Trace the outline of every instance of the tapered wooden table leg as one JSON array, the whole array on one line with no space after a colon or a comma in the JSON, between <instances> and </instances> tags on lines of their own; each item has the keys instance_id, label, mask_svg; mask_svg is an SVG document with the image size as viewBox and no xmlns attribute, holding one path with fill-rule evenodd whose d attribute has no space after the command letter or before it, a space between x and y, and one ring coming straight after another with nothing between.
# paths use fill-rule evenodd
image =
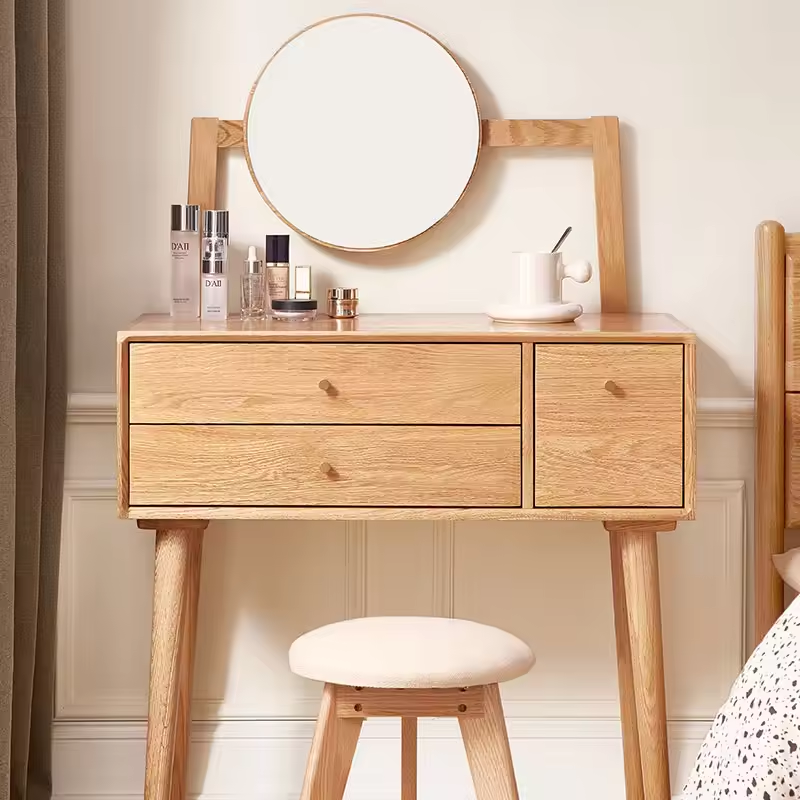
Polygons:
<instances>
[{"instance_id":1,"label":"tapered wooden table leg","mask_svg":"<svg viewBox=\"0 0 800 800\"><path fill-rule=\"evenodd\" d=\"M612 536L612 566L616 557L621 573L626 611L636 716L636 726L644 800L670 800L670 787L660 598L657 543L657 531L675 530L675 522L606 522L605 526ZM627 718L627 759L631 759L632 737L630 683L627 679L627 667L621 666L620 686L623 721ZM615 609L622 603L615 601ZM632 780L636 791L636 777ZM626 779L629 771L626 764ZM630 773L636 775L632 767Z\"/></svg>"},{"instance_id":2,"label":"tapered wooden table leg","mask_svg":"<svg viewBox=\"0 0 800 800\"><path fill-rule=\"evenodd\" d=\"M185 796L194 647L203 531L208 523L204 521L170 521L139 521L139 528L156 529L156 542L150 682L144 800L182 800Z\"/></svg>"},{"instance_id":3,"label":"tapered wooden table leg","mask_svg":"<svg viewBox=\"0 0 800 800\"><path fill-rule=\"evenodd\" d=\"M611 552L611 567L619 689L626 795L627 800L644 800L644 793L639 746L639 741L631 651L620 540L619 534L610 532L609 537Z\"/></svg>"}]
</instances>

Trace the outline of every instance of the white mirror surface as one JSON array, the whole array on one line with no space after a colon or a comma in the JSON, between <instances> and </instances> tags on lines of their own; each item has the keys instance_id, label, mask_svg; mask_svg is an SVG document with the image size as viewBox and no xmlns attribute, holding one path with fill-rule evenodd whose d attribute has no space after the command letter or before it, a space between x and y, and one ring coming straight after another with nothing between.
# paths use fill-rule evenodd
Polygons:
<instances>
[{"instance_id":1,"label":"white mirror surface","mask_svg":"<svg viewBox=\"0 0 800 800\"><path fill-rule=\"evenodd\" d=\"M256 185L267 203L295 230L322 244L346 250L377 250L397 245L426 231L451 212L465 190L476 166L480 145L480 113L468 79L449 51L430 35L408 23L378 15L357 14L328 19L305 30L286 43L267 64L252 89L244 119L246 157Z\"/></svg>"}]
</instances>

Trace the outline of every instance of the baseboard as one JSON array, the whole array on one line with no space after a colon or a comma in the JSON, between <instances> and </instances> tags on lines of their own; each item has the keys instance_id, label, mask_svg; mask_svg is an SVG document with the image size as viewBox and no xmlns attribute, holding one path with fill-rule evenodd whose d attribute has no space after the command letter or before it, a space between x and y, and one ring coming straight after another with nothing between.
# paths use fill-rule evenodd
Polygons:
<instances>
[{"instance_id":1,"label":"baseboard","mask_svg":"<svg viewBox=\"0 0 800 800\"><path fill-rule=\"evenodd\" d=\"M305 762L313 730L313 720L255 719L197 723L193 726L188 797L198 800L298 800ZM594 800L623 800L624 794L620 725L618 719L542 719L510 718L508 726L522 798L590 796ZM58 721L54 728L54 800L142 800L145 725L143 721L110 720L106 721ZM420 727L420 800L467 800L473 797L466 761L455 720L422 720ZM364 727L346 800L397 800L399 793L399 728L397 720L373 720ZM711 723L707 720L671 721L669 731L673 784L679 791Z\"/></svg>"}]
</instances>

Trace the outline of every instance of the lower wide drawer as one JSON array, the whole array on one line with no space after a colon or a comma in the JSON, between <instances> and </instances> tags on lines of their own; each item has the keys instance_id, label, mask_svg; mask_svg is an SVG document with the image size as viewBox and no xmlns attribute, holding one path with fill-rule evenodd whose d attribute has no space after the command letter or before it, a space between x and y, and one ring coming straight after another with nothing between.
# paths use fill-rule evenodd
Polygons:
<instances>
[{"instance_id":1,"label":"lower wide drawer","mask_svg":"<svg viewBox=\"0 0 800 800\"><path fill-rule=\"evenodd\" d=\"M131 425L129 445L130 505L293 506L513 507L521 505L521 472L520 429L516 427L427 426L385 426Z\"/></svg>"}]
</instances>

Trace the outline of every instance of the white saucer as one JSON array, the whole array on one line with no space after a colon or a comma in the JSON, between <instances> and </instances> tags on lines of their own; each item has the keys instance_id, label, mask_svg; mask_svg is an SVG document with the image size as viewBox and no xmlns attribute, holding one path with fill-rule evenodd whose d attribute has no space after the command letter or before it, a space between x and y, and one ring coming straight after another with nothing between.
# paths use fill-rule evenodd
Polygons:
<instances>
[{"instance_id":1,"label":"white saucer","mask_svg":"<svg viewBox=\"0 0 800 800\"><path fill-rule=\"evenodd\" d=\"M578 318L583 312L582 305L575 303L552 303L535 306L528 306L504 304L490 306L486 314L496 322L509 323L562 323L571 322Z\"/></svg>"}]
</instances>

